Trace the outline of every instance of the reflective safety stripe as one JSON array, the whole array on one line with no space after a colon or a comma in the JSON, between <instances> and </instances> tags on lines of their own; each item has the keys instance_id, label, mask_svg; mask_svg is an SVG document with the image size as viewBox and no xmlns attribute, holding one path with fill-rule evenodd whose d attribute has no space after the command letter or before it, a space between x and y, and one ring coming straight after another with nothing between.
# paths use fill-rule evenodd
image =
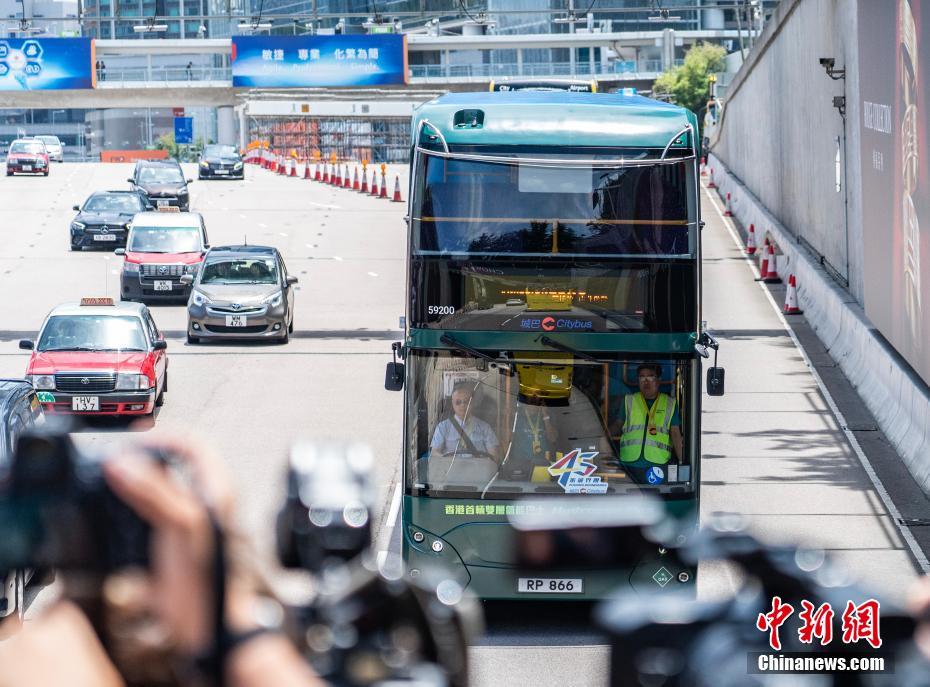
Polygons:
<instances>
[{"instance_id":1,"label":"reflective safety stripe","mask_svg":"<svg viewBox=\"0 0 930 687\"><path fill-rule=\"evenodd\" d=\"M642 457L650 463L663 465L669 462L671 455L670 430L676 407L676 401L662 392L654 402L652 417L656 434L647 434L647 425L650 419L650 411L642 394L627 394L624 400L626 415L619 445L621 462L634 462Z\"/></svg>"}]
</instances>

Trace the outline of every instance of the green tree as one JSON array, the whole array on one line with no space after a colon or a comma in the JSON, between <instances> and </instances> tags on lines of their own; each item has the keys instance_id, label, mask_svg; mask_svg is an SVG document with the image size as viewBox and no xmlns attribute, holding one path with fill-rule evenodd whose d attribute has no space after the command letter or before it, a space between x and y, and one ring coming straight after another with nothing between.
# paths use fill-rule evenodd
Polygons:
<instances>
[{"instance_id":1,"label":"green tree","mask_svg":"<svg viewBox=\"0 0 930 687\"><path fill-rule=\"evenodd\" d=\"M168 150L169 157L177 159L178 151L178 147L175 142L174 133L172 132L160 136L155 142L155 148L158 150Z\"/></svg>"},{"instance_id":2,"label":"green tree","mask_svg":"<svg viewBox=\"0 0 930 687\"><path fill-rule=\"evenodd\" d=\"M686 53L683 64L661 74L654 84L653 94L667 96L671 101L696 113L700 122L707 102L709 91L709 76L724 69L726 50L721 46L702 43L694 46Z\"/></svg>"}]
</instances>

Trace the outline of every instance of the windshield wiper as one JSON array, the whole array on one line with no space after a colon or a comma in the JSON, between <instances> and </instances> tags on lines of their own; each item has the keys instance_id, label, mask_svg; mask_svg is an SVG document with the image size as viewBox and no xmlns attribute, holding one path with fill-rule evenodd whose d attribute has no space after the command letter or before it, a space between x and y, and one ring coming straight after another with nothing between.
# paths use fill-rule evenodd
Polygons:
<instances>
[{"instance_id":1,"label":"windshield wiper","mask_svg":"<svg viewBox=\"0 0 930 687\"><path fill-rule=\"evenodd\" d=\"M84 347L77 346L73 347L67 347L51 348L43 349L42 352L72 351L81 351L85 352L89 351L91 352L101 350L97 348L91 347Z\"/></svg>"},{"instance_id":2,"label":"windshield wiper","mask_svg":"<svg viewBox=\"0 0 930 687\"><path fill-rule=\"evenodd\" d=\"M460 342L452 336L448 334L445 334L440 337L440 341L459 350L470 354L475 357L494 363L498 363L499 359L484 353L472 347Z\"/></svg>"},{"instance_id":3,"label":"windshield wiper","mask_svg":"<svg viewBox=\"0 0 930 687\"><path fill-rule=\"evenodd\" d=\"M544 345L573 355L579 358L592 362L604 362L596 358L567 345L558 342L544 335L539 340Z\"/></svg>"}]
</instances>

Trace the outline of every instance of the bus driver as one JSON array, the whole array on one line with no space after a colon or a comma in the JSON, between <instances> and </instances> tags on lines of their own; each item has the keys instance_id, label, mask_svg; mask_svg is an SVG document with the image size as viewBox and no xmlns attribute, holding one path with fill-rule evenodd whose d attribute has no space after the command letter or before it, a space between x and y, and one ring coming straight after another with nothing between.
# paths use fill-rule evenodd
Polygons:
<instances>
[{"instance_id":1,"label":"bus driver","mask_svg":"<svg viewBox=\"0 0 930 687\"><path fill-rule=\"evenodd\" d=\"M499 442L490 425L470 412L473 398L473 383L461 381L455 384L450 397L453 413L436 426L430 446L432 456L465 454L489 457L496 460L498 456Z\"/></svg>"}]
</instances>

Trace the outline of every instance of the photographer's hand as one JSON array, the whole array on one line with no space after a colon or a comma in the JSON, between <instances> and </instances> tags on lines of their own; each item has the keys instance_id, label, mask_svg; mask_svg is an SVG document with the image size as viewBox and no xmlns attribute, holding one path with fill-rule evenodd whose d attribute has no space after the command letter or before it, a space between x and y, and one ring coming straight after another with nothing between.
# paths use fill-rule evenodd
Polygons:
<instances>
[{"instance_id":1,"label":"photographer's hand","mask_svg":"<svg viewBox=\"0 0 930 687\"><path fill-rule=\"evenodd\" d=\"M123 687L124 682L107 656L88 620L81 611L69 602L59 602L36 619L28 622L16 635L0 643L0 687L19 687L23 685L68 685L72 687Z\"/></svg>"},{"instance_id":2,"label":"photographer's hand","mask_svg":"<svg viewBox=\"0 0 930 687\"><path fill-rule=\"evenodd\" d=\"M233 493L220 459L208 448L189 441L165 440L148 446L181 460L190 468L193 484L188 486L173 478L169 472L142 454L125 455L106 463L105 472L109 484L116 494L153 527L151 566L155 611L173 637L180 652L191 656L204 653L214 647L212 598L213 534L210 511L225 529L232 523ZM291 644L282 635L261 635L239 647L227 658L226 673L231 684L247 687L262 685L301 686L321 684ZM226 624L231 631L243 632L256 627L253 610L257 600L253 590L235 575L227 579Z\"/></svg>"}]
</instances>

